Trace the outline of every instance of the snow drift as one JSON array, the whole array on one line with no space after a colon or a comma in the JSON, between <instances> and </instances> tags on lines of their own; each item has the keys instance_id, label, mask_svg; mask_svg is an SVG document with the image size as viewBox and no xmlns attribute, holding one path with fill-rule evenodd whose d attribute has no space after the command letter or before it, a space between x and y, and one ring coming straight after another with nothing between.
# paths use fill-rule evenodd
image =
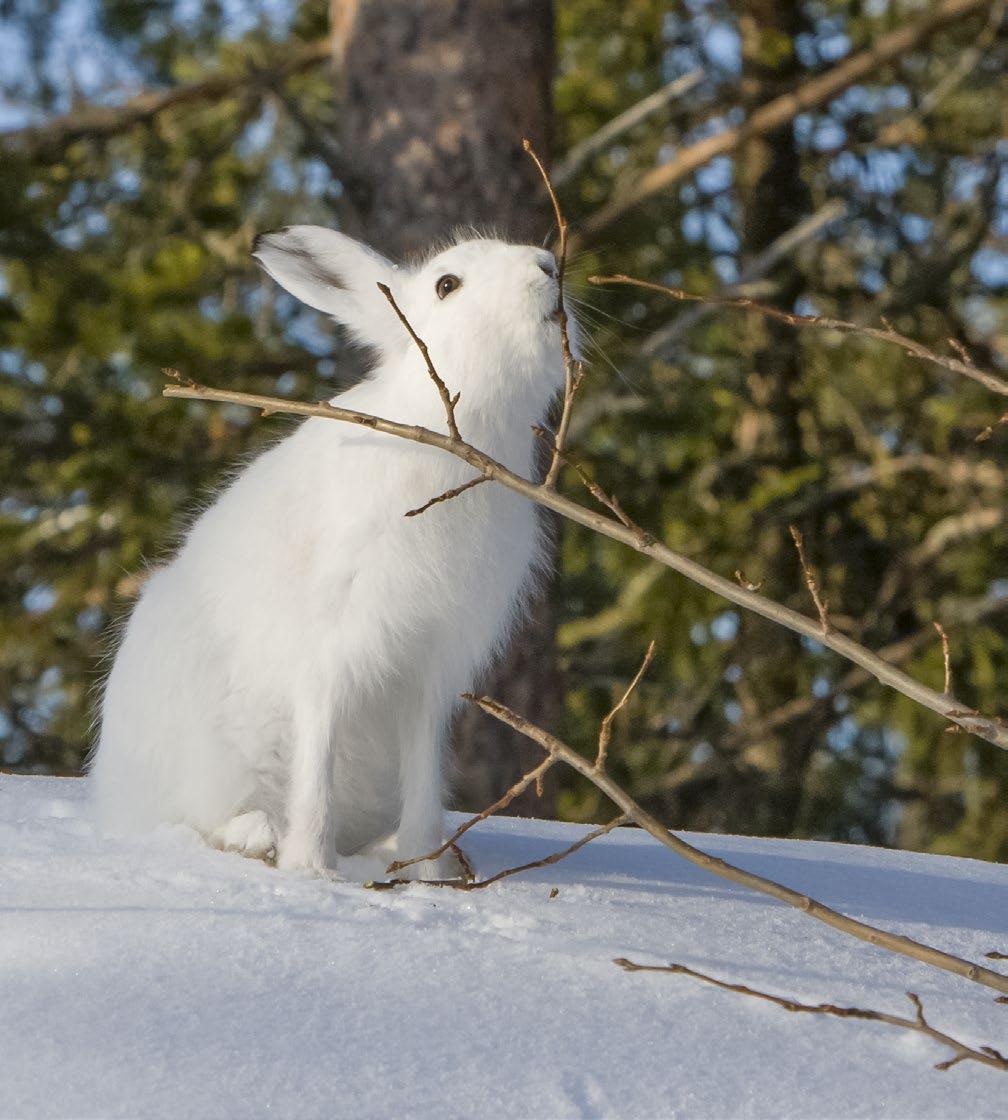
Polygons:
<instances>
[{"instance_id":1,"label":"snow drift","mask_svg":"<svg viewBox=\"0 0 1008 1120\"><path fill-rule=\"evenodd\" d=\"M931 1067L949 1053L928 1040L880 1025L801 1016L677 976L624 973L610 962L621 955L646 963L680 962L724 978L809 1001L829 1000L906 1014L908 988L920 994L932 1025L975 1045L1008 1041L1008 1012L987 989L849 939L777 903L701 873L635 830L621 829L559 864L471 894L418 885L379 894L355 884L282 873L265 865L208 849L185 829L165 829L137 844L99 839L89 823L85 781L0 776L0 1116L7 1117L671 1117L992 1117L1003 1114L1007 1080L998 1072L968 1063L942 1074ZM991 949L1008 951L1008 868L981 862L819 843L693 836L703 848L815 896L838 909L975 960ZM482 875L569 844L582 829L542 821L503 819L477 826L465 846Z\"/></svg>"}]
</instances>

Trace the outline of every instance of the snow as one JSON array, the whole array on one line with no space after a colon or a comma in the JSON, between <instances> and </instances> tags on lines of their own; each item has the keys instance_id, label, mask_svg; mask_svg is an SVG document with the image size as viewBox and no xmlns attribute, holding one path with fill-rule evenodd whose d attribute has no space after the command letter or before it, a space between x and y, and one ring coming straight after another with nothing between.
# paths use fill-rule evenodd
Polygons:
<instances>
[{"instance_id":1,"label":"snow","mask_svg":"<svg viewBox=\"0 0 1008 1120\"><path fill-rule=\"evenodd\" d=\"M907 1013L906 989L920 993L932 1024L967 1042L1007 1048L1008 1012L988 989L854 941L782 905L709 876L676 858L637 830L619 829L565 861L470 894L426 886L374 893L357 883L283 874L263 864L211 850L184 829L164 829L138 842L101 840L89 824L85 781L0 775L0 1117L13 1117L540 1117L1003 1117L1006 1075L970 1062L940 1073L931 1066L949 1054L930 1040L878 1024L801 1016L679 976L624 973L610 962L620 955L645 963L678 963L810 1002L827 1000ZM820 843L707 836L691 838L707 850L813 895L848 913L976 960L990 949L1008 950L1008 868L981 862ZM540 856L582 834L580 826L501 818L476 827L465 846L481 874Z\"/></svg>"}]
</instances>

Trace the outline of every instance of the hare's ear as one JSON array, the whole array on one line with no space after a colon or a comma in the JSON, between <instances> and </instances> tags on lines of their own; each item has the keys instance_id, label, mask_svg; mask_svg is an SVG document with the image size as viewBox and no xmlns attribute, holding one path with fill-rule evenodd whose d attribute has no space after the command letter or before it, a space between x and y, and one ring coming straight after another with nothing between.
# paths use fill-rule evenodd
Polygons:
<instances>
[{"instance_id":1,"label":"hare's ear","mask_svg":"<svg viewBox=\"0 0 1008 1120\"><path fill-rule=\"evenodd\" d=\"M393 285L396 269L394 264L365 245L335 231L315 226L292 226L276 232L261 234L254 239L252 254L271 277L300 301L331 316L350 331L361 343L384 350L395 348L402 342L403 329L377 284Z\"/></svg>"}]
</instances>

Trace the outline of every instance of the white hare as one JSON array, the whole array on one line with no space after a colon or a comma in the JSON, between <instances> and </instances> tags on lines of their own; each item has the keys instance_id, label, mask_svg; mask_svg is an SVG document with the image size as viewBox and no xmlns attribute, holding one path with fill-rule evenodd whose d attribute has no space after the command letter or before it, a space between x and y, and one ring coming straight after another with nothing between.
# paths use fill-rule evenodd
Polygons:
<instances>
[{"instance_id":1,"label":"white hare","mask_svg":"<svg viewBox=\"0 0 1008 1120\"><path fill-rule=\"evenodd\" d=\"M274 849L279 868L320 870L395 834L393 849L404 859L430 851L442 841L445 740L454 704L507 639L542 559L543 542L536 511L526 500L490 482L408 519L405 512L474 477L473 468L442 451L337 421L310 419L244 469L191 526L174 560L147 580L126 629L103 694L100 735L90 772L101 820L110 831L150 828L159 822L186 822L218 846L261 857ZM464 438L523 475L533 471L533 425L542 420L562 380L556 261L546 250L483 239L459 242L415 267L398 267L363 245L325 228L297 226L257 238L254 254L273 278L300 300L330 315L378 357L368 377L333 400L346 407L446 432L444 409L418 351L377 285L387 283L452 392L461 392L456 418ZM443 877L457 870L452 857L413 866L415 877Z\"/></svg>"}]
</instances>

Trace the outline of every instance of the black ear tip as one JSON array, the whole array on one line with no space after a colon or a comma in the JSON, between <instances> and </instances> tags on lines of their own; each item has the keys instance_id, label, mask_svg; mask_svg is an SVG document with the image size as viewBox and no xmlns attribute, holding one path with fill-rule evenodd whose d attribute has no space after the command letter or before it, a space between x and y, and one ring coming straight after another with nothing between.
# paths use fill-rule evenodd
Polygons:
<instances>
[{"instance_id":1,"label":"black ear tip","mask_svg":"<svg viewBox=\"0 0 1008 1120\"><path fill-rule=\"evenodd\" d=\"M288 234L291 228L290 226L285 226L278 230L257 233L252 240L252 253L254 254L260 251L267 246L271 239L282 237Z\"/></svg>"}]
</instances>

